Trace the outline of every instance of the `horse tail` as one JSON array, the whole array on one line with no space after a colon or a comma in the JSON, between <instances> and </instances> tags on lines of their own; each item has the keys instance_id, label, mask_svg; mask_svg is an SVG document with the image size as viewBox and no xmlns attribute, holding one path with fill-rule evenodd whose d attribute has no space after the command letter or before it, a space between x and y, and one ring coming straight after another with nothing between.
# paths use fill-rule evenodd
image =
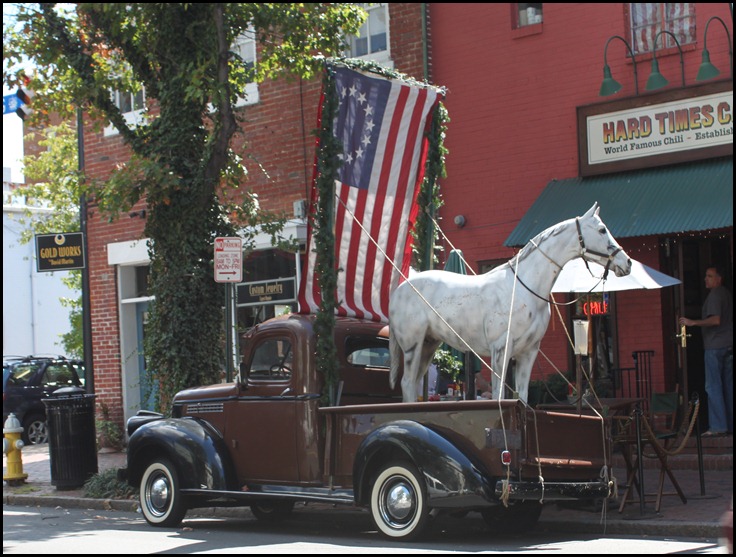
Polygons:
<instances>
[{"instance_id":1,"label":"horse tail","mask_svg":"<svg viewBox=\"0 0 736 557\"><path fill-rule=\"evenodd\" d=\"M401 358L401 351L395 336L393 329L389 328L389 351L391 364L390 375L390 385L392 389L395 387L398 377Z\"/></svg>"}]
</instances>

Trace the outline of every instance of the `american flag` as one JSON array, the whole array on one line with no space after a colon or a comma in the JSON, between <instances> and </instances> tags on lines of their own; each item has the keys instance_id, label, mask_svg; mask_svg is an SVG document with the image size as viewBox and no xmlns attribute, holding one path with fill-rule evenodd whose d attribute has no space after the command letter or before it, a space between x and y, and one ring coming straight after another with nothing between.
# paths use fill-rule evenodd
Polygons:
<instances>
[{"instance_id":1,"label":"american flag","mask_svg":"<svg viewBox=\"0 0 736 557\"><path fill-rule=\"evenodd\" d=\"M338 315L354 316L388 323L388 301L390 292L399 284L402 274L407 277L411 258L410 232L417 215L416 199L423 176L427 147L425 133L435 106L440 100L440 92L431 88L411 85L400 81L371 76L343 67L335 69L335 83L339 106L331 131L343 146L342 162L335 185L335 249L336 265L339 270L336 295ZM316 261L310 228L307 241L308 261L301 280L299 298L300 313L317 313L321 296L314 270ZM312 183L312 204L316 199L316 185Z\"/></svg>"}]
</instances>

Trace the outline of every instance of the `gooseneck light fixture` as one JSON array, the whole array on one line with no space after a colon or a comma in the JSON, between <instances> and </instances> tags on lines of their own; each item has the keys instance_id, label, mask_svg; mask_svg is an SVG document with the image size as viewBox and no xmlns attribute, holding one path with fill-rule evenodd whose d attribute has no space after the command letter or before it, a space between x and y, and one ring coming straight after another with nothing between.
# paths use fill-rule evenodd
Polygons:
<instances>
[{"instance_id":1,"label":"gooseneck light fixture","mask_svg":"<svg viewBox=\"0 0 736 557\"><path fill-rule=\"evenodd\" d=\"M710 55L707 46L707 36L710 23L714 20L718 20L726 31L728 42L731 76L733 79L733 56L731 44L731 36L725 23L719 16L713 16L706 23L704 34L704 47L702 53L702 62L696 77L696 81L702 81L714 78L718 76L721 72L710 62Z\"/></svg>"},{"instance_id":2,"label":"gooseneck light fixture","mask_svg":"<svg viewBox=\"0 0 736 557\"><path fill-rule=\"evenodd\" d=\"M682 85L684 88L685 84L684 62L683 53L680 44L676 36L668 30L662 30L656 34L653 43L651 73L644 88L649 91L659 89L666 86L670 82L660 73L658 61L656 57L657 47L657 40L662 34L666 34L672 37L678 49L680 57L680 62L682 78Z\"/></svg>"},{"instance_id":3,"label":"gooseneck light fixture","mask_svg":"<svg viewBox=\"0 0 736 557\"><path fill-rule=\"evenodd\" d=\"M633 65L635 93L638 97L638 77L636 63L632 48L624 38L618 35L614 35L607 40L604 50L604 58L603 79L599 93L599 96L608 96L617 93L623 86L613 78L610 67L607 63L607 49L610 43L615 39L622 41L628 50Z\"/></svg>"}]
</instances>

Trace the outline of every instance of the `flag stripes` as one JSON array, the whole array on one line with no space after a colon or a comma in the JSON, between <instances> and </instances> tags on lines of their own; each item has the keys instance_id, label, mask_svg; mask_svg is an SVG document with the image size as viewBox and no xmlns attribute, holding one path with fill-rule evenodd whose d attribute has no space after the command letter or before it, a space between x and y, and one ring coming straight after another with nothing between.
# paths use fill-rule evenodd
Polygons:
<instances>
[{"instance_id":1,"label":"flag stripes","mask_svg":"<svg viewBox=\"0 0 736 557\"><path fill-rule=\"evenodd\" d=\"M343 161L335 186L335 218L334 222L336 266L339 270L336 296L337 314L387 322L389 294L408 273L411 257L410 232L417 215L416 199L423 176L427 145L425 134L433 109L440 99L439 93L432 89L366 75L347 68L337 68L335 80L339 104L332 131L343 147ZM308 256L299 295L300 313L317 313L322 296L314 273L316 259L310 230L308 237ZM312 204L316 201L316 186L312 184Z\"/></svg>"}]
</instances>

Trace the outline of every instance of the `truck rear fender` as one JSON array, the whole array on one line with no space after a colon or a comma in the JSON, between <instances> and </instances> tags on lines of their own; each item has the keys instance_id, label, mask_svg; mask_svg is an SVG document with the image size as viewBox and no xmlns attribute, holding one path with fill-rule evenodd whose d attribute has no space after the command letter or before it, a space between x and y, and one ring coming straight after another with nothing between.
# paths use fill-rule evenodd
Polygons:
<instances>
[{"instance_id":1,"label":"truck rear fender","mask_svg":"<svg viewBox=\"0 0 736 557\"><path fill-rule=\"evenodd\" d=\"M417 467L424 477L429 501L435 506L478 505L482 506L495 499L490 479L459 449L439 433L419 423L408 420L401 420L382 425L366 436L357 451L353 470L355 501L359 504L368 504L371 482L380 468L389 462L398 461L409 461Z\"/></svg>"},{"instance_id":2,"label":"truck rear fender","mask_svg":"<svg viewBox=\"0 0 736 557\"><path fill-rule=\"evenodd\" d=\"M177 466L182 489L238 490L235 470L222 437L210 424L198 418L165 418L146 423L137 428L129 440L127 452L127 480L131 485L138 486L146 467L155 459L165 457Z\"/></svg>"}]
</instances>

